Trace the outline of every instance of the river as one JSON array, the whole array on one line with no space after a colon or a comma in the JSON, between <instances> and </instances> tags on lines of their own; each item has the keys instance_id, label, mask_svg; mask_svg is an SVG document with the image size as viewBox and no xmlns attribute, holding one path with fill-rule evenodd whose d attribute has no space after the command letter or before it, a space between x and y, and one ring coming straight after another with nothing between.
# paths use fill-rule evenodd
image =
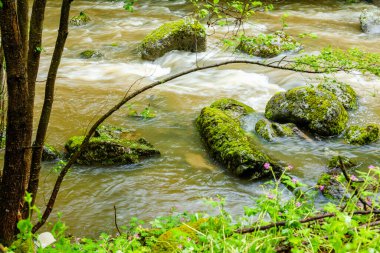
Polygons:
<instances>
[{"instance_id":1,"label":"river","mask_svg":"<svg viewBox=\"0 0 380 253\"><path fill-rule=\"evenodd\" d=\"M248 104L262 114L266 103L275 92L315 82L318 76L240 64L193 73L175 80L142 94L111 117L107 123L119 125L132 129L155 145L162 153L161 157L147 160L139 164L109 167L89 167L75 166L66 177L60 191L52 218L60 212L71 234L93 236L102 231L115 232L113 205L117 206L119 225L123 225L133 216L147 221L158 215L167 215L174 209L178 211L210 211L210 207L204 204L204 197L214 197L220 194L226 198L226 208L234 215L243 213L243 206L253 205L256 197L264 193L261 182L242 181L229 174L208 156L194 125L194 120L203 107L222 97L231 97ZM84 10L92 19L90 24L80 27L71 27L58 75L55 101L46 141L62 150L64 143L70 136L83 134L92 122L121 98L132 83L138 80L135 87L147 84L162 77L195 66L238 57L230 52L222 50L220 39L228 28L209 29L208 50L203 53L171 52L153 62L142 61L135 48L145 35L163 23L188 15L189 8L184 1L139 1L134 13L123 11L121 2L87 1L75 0L72 5L71 17ZM318 39L302 39L306 51L313 52L330 45L348 48L355 46L371 52L380 52L379 36L369 36L360 31L358 19L361 11L369 5L363 4L347 5L326 0L322 1L289 1L269 13L259 13L244 26L247 33L271 32L281 29L280 15L287 13L288 32L293 35L308 32L318 34ZM295 139L289 139L270 144L258 138L257 143L272 156L294 166L293 175L309 185L315 185L318 177L325 169L326 161L334 154L342 154L355 158L365 167L370 164L379 165L380 143L360 147L345 145L342 140L332 139L312 143ZM355 74L338 73L335 77L352 85L360 97L360 108L351 114L350 122L369 122L380 123L380 80ZM37 80L45 80L55 41L59 12L59 1L48 1L40 75ZM57 174L52 171L53 163L44 163L38 202L40 207L46 201ZM129 109L143 110L148 105L157 117L148 121L127 117ZM80 59L79 53L87 49L96 49L105 54L101 59ZM41 108L43 96L43 81L37 84L37 109ZM251 118L247 129L253 129L253 122L258 119Z\"/></svg>"}]
</instances>

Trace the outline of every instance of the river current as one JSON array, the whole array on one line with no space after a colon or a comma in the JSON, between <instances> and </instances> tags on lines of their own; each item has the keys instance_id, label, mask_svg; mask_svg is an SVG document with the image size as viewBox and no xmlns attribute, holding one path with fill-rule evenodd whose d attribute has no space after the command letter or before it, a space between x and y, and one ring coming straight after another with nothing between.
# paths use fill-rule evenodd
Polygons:
<instances>
[{"instance_id":1,"label":"river current","mask_svg":"<svg viewBox=\"0 0 380 253\"><path fill-rule=\"evenodd\" d=\"M62 219L69 227L69 231L77 235L96 235L101 231L114 232L114 204L117 208L119 225L124 225L131 216L149 220L159 215L167 215L175 208L177 212L211 210L204 202L204 198L220 195L226 198L226 208L234 215L243 213L243 206L253 205L256 197L264 193L261 182L242 181L229 174L209 157L195 128L194 121L202 108L222 97L231 97L248 104L262 114L266 103L274 93L318 81L319 76L260 67L253 65L236 64L198 72L179 78L140 95L110 118L106 123L118 125L134 130L153 144L162 152L161 157L150 159L134 165L107 167L96 166L92 167L75 166L65 178L52 217L56 217L58 211L62 213ZM124 11L120 2L75 0L72 5L71 16L77 15L83 10L93 19L87 26L71 27L58 75L55 101L47 138L47 142L63 150L63 145L70 136L82 134L104 112L119 100L133 83L138 87L194 66L208 64L241 57L222 48L220 39L228 29L227 27L209 28L208 50L198 54L175 51L167 54L153 62L141 60L136 48L145 35L165 22L187 16L191 8L185 2L162 0L152 1L140 0L133 13ZM326 0L322 1L288 1L269 13L259 13L244 26L246 33L251 34L274 32L282 27L280 19L284 13L289 13L287 32L295 36L307 32L315 33L319 38L301 40L307 52L315 52L328 45L344 48L357 47L372 52L380 52L379 42L380 36L367 35L361 32L358 19L361 11L369 6L365 4L349 5ZM310 185L315 185L319 176L325 169L328 158L335 154L342 154L356 159L365 167L370 164L379 165L380 142L362 147L350 146L337 139L309 142L297 139L288 139L270 144L258 138L257 143L272 156L293 166L293 176ZM360 108L351 114L350 123L368 122L380 123L380 80L355 73L349 74L337 73L336 78L352 85L360 97ZM48 1L41 68L38 80L45 80L56 36L59 13L59 1ZM51 170L55 163L46 163L43 168L38 202L41 207L46 201L57 174ZM145 120L128 117L129 109L141 111L147 106L158 116L153 119ZM97 49L105 55L99 59L81 59L78 54L87 49ZM38 83L36 121L43 101L43 82ZM256 118L249 118L246 125L247 129L253 129Z\"/></svg>"}]
</instances>

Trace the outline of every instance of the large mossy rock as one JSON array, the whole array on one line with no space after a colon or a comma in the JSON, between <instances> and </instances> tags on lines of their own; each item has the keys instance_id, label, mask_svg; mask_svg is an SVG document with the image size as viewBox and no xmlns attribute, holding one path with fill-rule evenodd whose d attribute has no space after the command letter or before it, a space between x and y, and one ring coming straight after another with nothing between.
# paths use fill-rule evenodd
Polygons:
<instances>
[{"instance_id":1,"label":"large mossy rock","mask_svg":"<svg viewBox=\"0 0 380 253\"><path fill-rule=\"evenodd\" d=\"M81 26L87 24L90 20L91 22L91 19L86 13L82 11L79 15L75 16L70 19L69 23L74 26Z\"/></svg>"},{"instance_id":2,"label":"large mossy rock","mask_svg":"<svg viewBox=\"0 0 380 253\"><path fill-rule=\"evenodd\" d=\"M301 44L299 43L291 36L282 31L278 31L273 34L269 34L267 35L261 34L257 36L253 37L244 37L241 41L237 48L239 50L250 55L259 57L266 58L274 57L282 53L292 51L297 51L301 49Z\"/></svg>"},{"instance_id":3,"label":"large mossy rock","mask_svg":"<svg viewBox=\"0 0 380 253\"><path fill-rule=\"evenodd\" d=\"M277 172L281 171L281 166L257 148L251 139L241 127L239 119L228 116L232 114L228 110L224 111L214 107L204 107L196 121L197 126L201 136L212 157L221 163L230 171L235 175L243 178L258 179L270 175L271 171L264 168L264 163L269 163L274 171ZM217 102L212 105L219 104Z\"/></svg>"},{"instance_id":4,"label":"large mossy rock","mask_svg":"<svg viewBox=\"0 0 380 253\"><path fill-rule=\"evenodd\" d=\"M141 53L142 59L149 60L154 60L173 50L181 50L193 52L201 52L206 50L206 32L204 26L199 23L198 21L190 19L182 19L175 21L166 23L161 26L146 36L140 44L139 49Z\"/></svg>"},{"instance_id":5,"label":"large mossy rock","mask_svg":"<svg viewBox=\"0 0 380 253\"><path fill-rule=\"evenodd\" d=\"M369 124L365 126L363 126L353 125L348 128L345 133L344 138L345 139L347 143L355 145L364 145L372 143L378 140L379 138L379 126L375 124Z\"/></svg>"},{"instance_id":6,"label":"large mossy rock","mask_svg":"<svg viewBox=\"0 0 380 253\"><path fill-rule=\"evenodd\" d=\"M282 124L271 122L268 120L264 119L260 119L256 124L255 126L255 130L258 135L262 137L266 140L270 142L274 142L276 138L283 137L290 137L295 135L294 130L292 130L296 128L296 125L292 123Z\"/></svg>"},{"instance_id":7,"label":"large mossy rock","mask_svg":"<svg viewBox=\"0 0 380 253\"><path fill-rule=\"evenodd\" d=\"M143 159L158 155L161 153L144 139L133 140L124 138L118 138L112 130L109 131L103 130L94 135L98 137L92 137L87 147L77 160L77 164L88 165L105 165L128 164L137 163ZM80 146L84 139L84 136L75 136L66 141L65 147L69 155L73 154Z\"/></svg>"},{"instance_id":8,"label":"large mossy rock","mask_svg":"<svg viewBox=\"0 0 380 253\"><path fill-rule=\"evenodd\" d=\"M361 28L365 33L376 34L380 34L380 8L374 8L376 7L373 8L364 10L361 14L360 16L360 20Z\"/></svg>"},{"instance_id":9,"label":"large mossy rock","mask_svg":"<svg viewBox=\"0 0 380 253\"><path fill-rule=\"evenodd\" d=\"M328 91L312 87L298 87L285 92L276 93L269 101L266 106L265 115L268 119L281 123L295 123L299 128L304 128L313 133L323 136L331 136L340 134L345 129L348 118L348 114L342 104L335 95Z\"/></svg>"},{"instance_id":10,"label":"large mossy rock","mask_svg":"<svg viewBox=\"0 0 380 253\"><path fill-rule=\"evenodd\" d=\"M358 100L357 95L355 91L350 85L334 80L333 80L327 79L329 80L325 80L317 86L320 89L324 89L329 91L335 95L345 108L347 110L352 110L357 109L358 104Z\"/></svg>"}]
</instances>

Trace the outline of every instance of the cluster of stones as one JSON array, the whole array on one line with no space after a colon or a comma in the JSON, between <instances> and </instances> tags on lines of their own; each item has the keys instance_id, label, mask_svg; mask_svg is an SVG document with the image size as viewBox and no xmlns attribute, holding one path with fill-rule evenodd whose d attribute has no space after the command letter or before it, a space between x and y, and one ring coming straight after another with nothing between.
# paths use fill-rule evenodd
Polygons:
<instances>
[{"instance_id":1,"label":"cluster of stones","mask_svg":"<svg viewBox=\"0 0 380 253\"><path fill-rule=\"evenodd\" d=\"M326 80L316 86L307 86L294 88L285 92L280 92L274 95L269 101L266 106L265 114L266 118L278 123L294 123L297 127L306 131L314 135L318 135L324 137L336 136L344 133L344 138L347 143L358 145L365 145L377 141L379 137L379 126L375 124L370 124L363 126L353 125L347 128L348 116L347 110L353 110L357 108L357 96L355 92L349 85L333 80ZM268 140L268 134L261 130L262 122L258 122L256 128L258 133ZM275 135L277 131L267 127Z\"/></svg>"}]
</instances>

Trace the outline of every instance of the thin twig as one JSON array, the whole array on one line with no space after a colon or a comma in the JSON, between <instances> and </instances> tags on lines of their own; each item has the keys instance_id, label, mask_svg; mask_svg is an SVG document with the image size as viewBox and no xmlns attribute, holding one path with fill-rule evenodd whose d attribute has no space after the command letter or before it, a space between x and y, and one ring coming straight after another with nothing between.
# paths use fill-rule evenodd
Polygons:
<instances>
[{"instance_id":1,"label":"thin twig","mask_svg":"<svg viewBox=\"0 0 380 253\"><path fill-rule=\"evenodd\" d=\"M363 224L358 227L360 228L371 227L380 225L380 220L376 220L378 221L375 221L368 223Z\"/></svg>"},{"instance_id":2,"label":"thin twig","mask_svg":"<svg viewBox=\"0 0 380 253\"><path fill-rule=\"evenodd\" d=\"M114 205L114 220L115 226L120 236L122 234L118 226L117 219L117 212L116 205Z\"/></svg>"},{"instance_id":3,"label":"thin twig","mask_svg":"<svg viewBox=\"0 0 380 253\"><path fill-rule=\"evenodd\" d=\"M288 221L282 221L278 222L274 222L267 225L250 227L251 228L239 229L234 232L243 234L244 233L250 233L256 231L260 231L269 229L275 227L282 227L286 225ZM336 216L336 213L328 213L320 215L319 215L299 220L300 223L306 223L319 220L323 220L323 219ZM353 215L359 215L376 214L380 214L380 210L369 210L365 211L364 210L360 211L357 211L353 212Z\"/></svg>"},{"instance_id":4,"label":"thin twig","mask_svg":"<svg viewBox=\"0 0 380 253\"><path fill-rule=\"evenodd\" d=\"M346 169L341 156L338 157L340 165L341 166L338 166L341 170L345 178L348 183L349 187L353 190L354 190L354 192L352 196L357 196L359 200L363 205L364 209L367 210L367 207L372 208L372 206L368 203L361 197L359 196L359 192L358 188L352 185L352 181L349 176Z\"/></svg>"}]
</instances>

